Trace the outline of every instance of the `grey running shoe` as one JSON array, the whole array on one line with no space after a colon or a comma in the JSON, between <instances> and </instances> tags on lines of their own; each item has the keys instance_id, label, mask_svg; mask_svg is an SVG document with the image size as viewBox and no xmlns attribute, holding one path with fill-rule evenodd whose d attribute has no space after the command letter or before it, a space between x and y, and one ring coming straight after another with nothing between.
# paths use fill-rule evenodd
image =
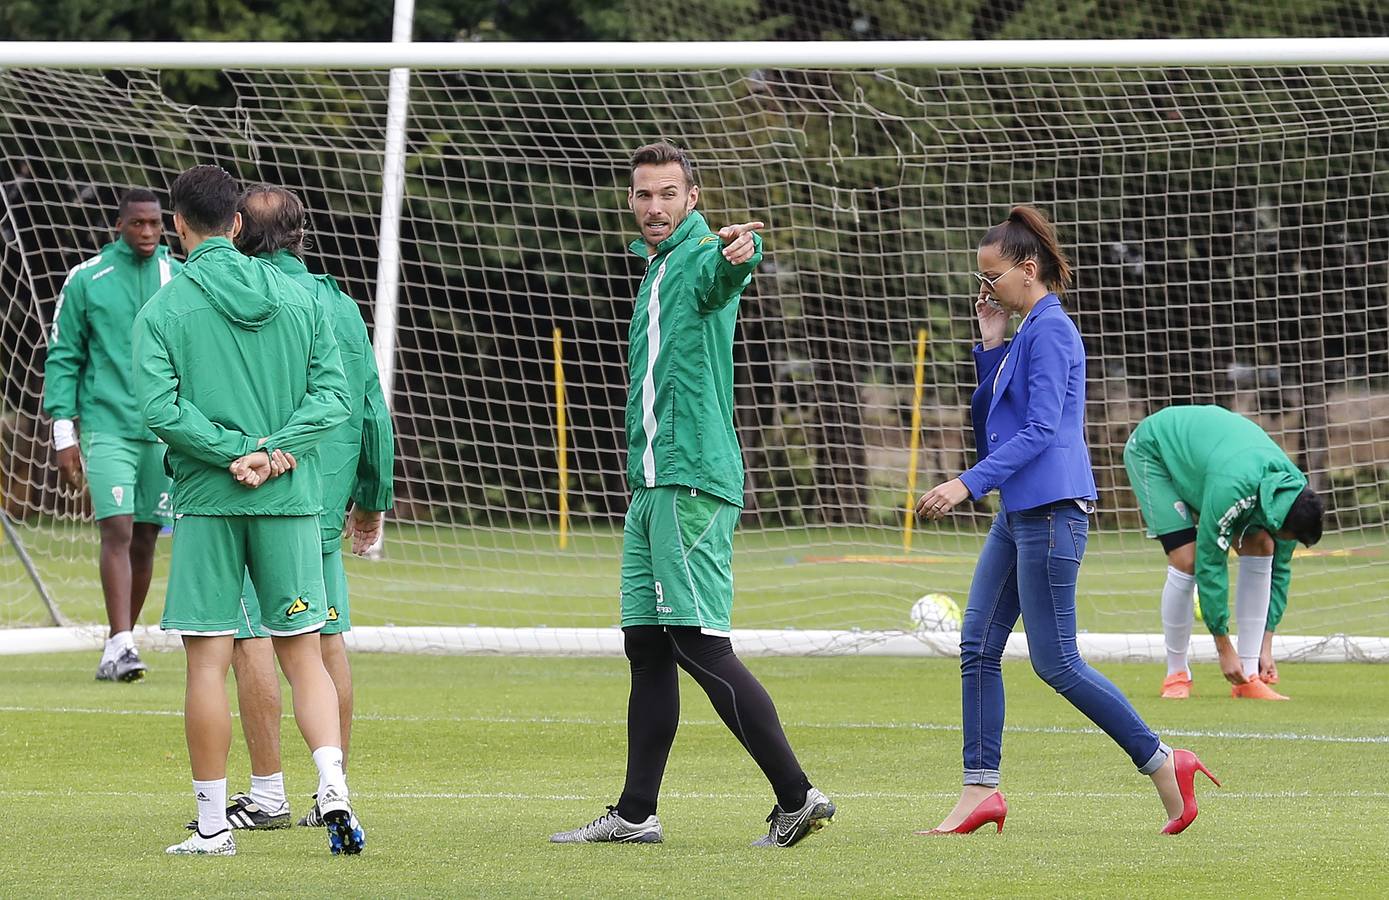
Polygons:
<instances>
[{"instance_id":1,"label":"grey running shoe","mask_svg":"<svg viewBox=\"0 0 1389 900\"><path fill-rule=\"evenodd\" d=\"M790 812L784 812L778 803L767 818L770 825L768 834L755 842L752 846L788 848L808 835L819 830L832 821L836 808L832 801L818 789L813 787L808 790L805 803L800 809Z\"/></svg>"},{"instance_id":2,"label":"grey running shoe","mask_svg":"<svg viewBox=\"0 0 1389 900\"><path fill-rule=\"evenodd\" d=\"M303 827L323 827L324 821L317 802L317 792L313 796L314 802L309 812L297 822L298 826Z\"/></svg>"},{"instance_id":3,"label":"grey running shoe","mask_svg":"<svg viewBox=\"0 0 1389 900\"><path fill-rule=\"evenodd\" d=\"M240 793L230 798L226 812L227 821L233 829L254 830L270 830L290 827L291 820L288 802L284 803L277 812L268 812L253 801L248 794ZM194 820L185 825L188 830L196 830L198 823Z\"/></svg>"},{"instance_id":4,"label":"grey running shoe","mask_svg":"<svg viewBox=\"0 0 1389 900\"><path fill-rule=\"evenodd\" d=\"M663 830L658 818L654 815L649 816L643 823L635 824L627 821L617 814L616 806L608 806L606 813L588 824L572 830L551 835L550 842L560 843L614 842L619 843L659 843L663 841Z\"/></svg>"},{"instance_id":5,"label":"grey running shoe","mask_svg":"<svg viewBox=\"0 0 1389 900\"><path fill-rule=\"evenodd\" d=\"M143 663L135 649L131 647L124 650L119 654L113 663L113 680L124 682L131 682L139 680L144 677L148 667Z\"/></svg>"}]
</instances>

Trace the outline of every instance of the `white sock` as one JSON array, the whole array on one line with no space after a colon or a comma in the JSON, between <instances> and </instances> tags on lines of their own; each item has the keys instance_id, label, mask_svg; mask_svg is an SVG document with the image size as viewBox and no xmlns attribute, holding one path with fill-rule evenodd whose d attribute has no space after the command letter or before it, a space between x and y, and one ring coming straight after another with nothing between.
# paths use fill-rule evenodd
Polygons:
<instances>
[{"instance_id":1,"label":"white sock","mask_svg":"<svg viewBox=\"0 0 1389 900\"><path fill-rule=\"evenodd\" d=\"M1273 556L1240 556L1238 576L1235 592L1235 614L1237 630L1237 649L1242 662L1246 679L1258 676L1260 655L1267 623L1268 610L1270 601Z\"/></svg>"},{"instance_id":2,"label":"white sock","mask_svg":"<svg viewBox=\"0 0 1389 900\"><path fill-rule=\"evenodd\" d=\"M103 663L116 659L125 648L134 648L133 634L129 631L123 631L110 636L105 643L102 659Z\"/></svg>"},{"instance_id":3,"label":"white sock","mask_svg":"<svg viewBox=\"0 0 1389 900\"><path fill-rule=\"evenodd\" d=\"M250 794L251 800L263 810L269 813L274 813L281 809L286 800L282 771L268 776L257 776L252 773Z\"/></svg>"},{"instance_id":4,"label":"white sock","mask_svg":"<svg viewBox=\"0 0 1389 900\"><path fill-rule=\"evenodd\" d=\"M1166 582L1162 593L1161 614L1165 641L1168 675L1189 671L1188 654L1194 619L1193 600L1196 584L1194 575L1185 573L1168 565Z\"/></svg>"},{"instance_id":5,"label":"white sock","mask_svg":"<svg viewBox=\"0 0 1389 900\"><path fill-rule=\"evenodd\" d=\"M205 837L210 837L228 829L226 814L226 778L203 781L196 780L192 781L198 812L198 832Z\"/></svg>"},{"instance_id":6,"label":"white sock","mask_svg":"<svg viewBox=\"0 0 1389 900\"><path fill-rule=\"evenodd\" d=\"M334 787L344 796L348 795L341 748L334 746L323 746L313 751L312 756L319 773L319 793L321 797L328 787Z\"/></svg>"}]
</instances>

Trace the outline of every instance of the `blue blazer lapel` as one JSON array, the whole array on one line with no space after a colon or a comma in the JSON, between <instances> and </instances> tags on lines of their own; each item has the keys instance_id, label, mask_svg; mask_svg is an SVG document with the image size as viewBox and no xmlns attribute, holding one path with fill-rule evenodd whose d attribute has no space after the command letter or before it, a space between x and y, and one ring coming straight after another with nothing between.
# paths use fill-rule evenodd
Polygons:
<instances>
[{"instance_id":1,"label":"blue blazer lapel","mask_svg":"<svg viewBox=\"0 0 1389 900\"><path fill-rule=\"evenodd\" d=\"M1014 335L1009 345L1008 351L996 380L989 406L990 416L1001 398L1007 385L1017 368L1018 360L1023 354L1032 334L1032 328L1023 328ZM1027 323L1033 323L1042 315L1048 312L1053 307L1059 307L1060 301L1054 294L1048 294L1037 302L1027 319Z\"/></svg>"},{"instance_id":2,"label":"blue blazer lapel","mask_svg":"<svg viewBox=\"0 0 1389 900\"><path fill-rule=\"evenodd\" d=\"M1017 366L1018 357L1023 347L1023 343L1026 339L1024 335L1018 334L1010 341L1007 353L1001 365L1001 370L996 376L988 410L990 416L1001 398L1008 383Z\"/></svg>"}]
</instances>

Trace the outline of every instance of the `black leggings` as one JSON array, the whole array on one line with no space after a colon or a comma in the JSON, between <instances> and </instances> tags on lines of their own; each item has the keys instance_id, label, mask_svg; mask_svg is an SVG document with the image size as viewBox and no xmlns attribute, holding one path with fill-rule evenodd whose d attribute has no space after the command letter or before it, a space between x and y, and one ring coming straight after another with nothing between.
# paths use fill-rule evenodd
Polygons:
<instances>
[{"instance_id":1,"label":"black leggings","mask_svg":"<svg viewBox=\"0 0 1389 900\"><path fill-rule=\"evenodd\" d=\"M641 822L656 811L659 788L679 720L678 664L703 688L719 716L760 767L773 788L783 811L803 807L809 784L787 740L770 696L734 653L729 638L706 635L697 628L644 625L624 628L625 650L632 670L628 715L628 761L625 787L618 804L619 814L628 821Z\"/></svg>"}]
</instances>

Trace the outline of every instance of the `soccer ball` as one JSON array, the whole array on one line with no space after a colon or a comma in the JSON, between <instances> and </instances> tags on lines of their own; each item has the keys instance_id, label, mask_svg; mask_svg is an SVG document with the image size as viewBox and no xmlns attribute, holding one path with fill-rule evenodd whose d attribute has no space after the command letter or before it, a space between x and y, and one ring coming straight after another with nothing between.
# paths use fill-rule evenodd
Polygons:
<instances>
[{"instance_id":1,"label":"soccer ball","mask_svg":"<svg viewBox=\"0 0 1389 900\"><path fill-rule=\"evenodd\" d=\"M936 632L957 631L961 628L962 618L961 611L957 603L948 595L941 593L928 593L914 602L910 615L917 632Z\"/></svg>"}]
</instances>

